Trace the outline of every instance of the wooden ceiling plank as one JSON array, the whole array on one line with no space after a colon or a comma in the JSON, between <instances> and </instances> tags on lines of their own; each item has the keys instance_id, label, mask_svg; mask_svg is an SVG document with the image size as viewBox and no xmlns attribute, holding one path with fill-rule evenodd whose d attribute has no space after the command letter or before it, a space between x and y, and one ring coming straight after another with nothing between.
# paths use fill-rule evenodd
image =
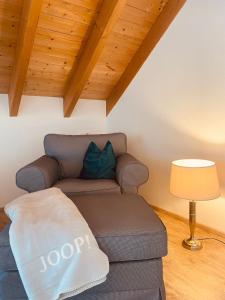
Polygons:
<instances>
[{"instance_id":1,"label":"wooden ceiling plank","mask_svg":"<svg viewBox=\"0 0 225 300\"><path fill-rule=\"evenodd\" d=\"M16 59L10 83L9 92L9 108L10 116L17 116L21 100L25 80L31 54L32 50L37 26L42 4L42 0L24 0L19 33L17 43L16 55Z\"/></svg>"},{"instance_id":2,"label":"wooden ceiling plank","mask_svg":"<svg viewBox=\"0 0 225 300\"><path fill-rule=\"evenodd\" d=\"M95 12L96 8L98 4L98 1L95 2L95 5L93 5L92 9L85 7L83 7L76 3L77 1L70 2L63 0L47 0L49 1L44 1L42 9L42 12L46 14L58 17L65 19L70 19L77 22L88 24L91 22L92 16Z\"/></svg>"},{"instance_id":3,"label":"wooden ceiling plank","mask_svg":"<svg viewBox=\"0 0 225 300\"><path fill-rule=\"evenodd\" d=\"M125 70L117 83L112 90L106 101L106 111L107 115L109 114L122 95L137 73L143 64L158 42L177 14L187 0L168 0L162 11L152 26L144 40L127 66Z\"/></svg>"},{"instance_id":4,"label":"wooden ceiling plank","mask_svg":"<svg viewBox=\"0 0 225 300\"><path fill-rule=\"evenodd\" d=\"M125 0L111 0L109 1L103 1L99 14L92 28L88 39L80 57L77 63L74 68L74 71L71 77L64 96L64 116L69 117L82 93L82 91L105 46L108 37L116 21L117 21L126 2Z\"/></svg>"}]
</instances>

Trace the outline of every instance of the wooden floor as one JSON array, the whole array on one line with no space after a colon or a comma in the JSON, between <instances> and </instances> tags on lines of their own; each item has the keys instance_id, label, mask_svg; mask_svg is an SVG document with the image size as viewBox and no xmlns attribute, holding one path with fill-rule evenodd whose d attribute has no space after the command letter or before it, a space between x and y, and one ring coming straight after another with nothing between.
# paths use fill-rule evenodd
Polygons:
<instances>
[{"instance_id":1,"label":"wooden floor","mask_svg":"<svg viewBox=\"0 0 225 300\"><path fill-rule=\"evenodd\" d=\"M168 256L164 260L164 277L167 295L167 300L225 300L225 244L212 240L203 241L203 249L199 251L194 252L184 249L181 245L182 239L186 238L189 234L187 224L163 212L157 212L167 228L168 234ZM224 238L201 229L197 229L196 234L199 238L206 237L210 237L217 238L225 242Z\"/></svg>"},{"instance_id":2,"label":"wooden floor","mask_svg":"<svg viewBox=\"0 0 225 300\"><path fill-rule=\"evenodd\" d=\"M225 245L216 241L212 240L203 241L203 249L197 252L192 252L185 249L181 246L182 239L188 236L188 226L183 222L163 212L157 212L167 228L169 241L168 242L169 254L164 260L164 277L167 295L167 300L225 300ZM197 229L197 236L202 237L212 237L222 239L220 236L210 233L202 229ZM0 210L0 230L8 220Z\"/></svg>"}]
</instances>

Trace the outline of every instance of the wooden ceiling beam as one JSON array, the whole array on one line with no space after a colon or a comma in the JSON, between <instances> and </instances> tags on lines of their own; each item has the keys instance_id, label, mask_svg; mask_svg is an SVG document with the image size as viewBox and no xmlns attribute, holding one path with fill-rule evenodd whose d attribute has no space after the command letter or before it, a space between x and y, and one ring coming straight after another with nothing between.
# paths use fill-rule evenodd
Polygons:
<instances>
[{"instance_id":1,"label":"wooden ceiling beam","mask_svg":"<svg viewBox=\"0 0 225 300\"><path fill-rule=\"evenodd\" d=\"M186 1L187 0L168 0L165 6L148 33L146 37L126 68L119 80L114 87L106 101L106 111L107 115L109 114L122 95L137 73L156 45L175 17Z\"/></svg>"},{"instance_id":2,"label":"wooden ceiling beam","mask_svg":"<svg viewBox=\"0 0 225 300\"><path fill-rule=\"evenodd\" d=\"M64 96L64 116L68 118L71 114L76 104L80 97L84 87L102 52L106 43L108 37L115 23L118 19L123 8L127 0L104 0L101 7L97 18L92 27L88 38L85 46L82 50L81 54L78 60L73 69L74 71L72 74Z\"/></svg>"},{"instance_id":3,"label":"wooden ceiling beam","mask_svg":"<svg viewBox=\"0 0 225 300\"><path fill-rule=\"evenodd\" d=\"M24 0L21 18L16 50L16 54L15 63L11 77L8 97L9 99L9 108L10 116L17 116L20 104L27 72L34 41L37 26L39 17L41 10L42 0Z\"/></svg>"}]
</instances>

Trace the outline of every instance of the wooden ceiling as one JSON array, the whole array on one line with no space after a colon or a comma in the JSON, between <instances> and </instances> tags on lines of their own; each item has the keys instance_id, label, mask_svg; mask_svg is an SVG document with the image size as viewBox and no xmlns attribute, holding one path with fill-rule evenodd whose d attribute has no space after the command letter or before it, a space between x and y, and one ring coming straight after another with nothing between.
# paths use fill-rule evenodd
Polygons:
<instances>
[{"instance_id":1,"label":"wooden ceiling","mask_svg":"<svg viewBox=\"0 0 225 300\"><path fill-rule=\"evenodd\" d=\"M183 5L186 0L0 0L0 93L7 93L9 97L9 111L11 116L17 116L22 95L32 95L62 97L64 102L64 116L70 116L79 98L106 100L107 114L113 108L148 56Z\"/></svg>"}]
</instances>

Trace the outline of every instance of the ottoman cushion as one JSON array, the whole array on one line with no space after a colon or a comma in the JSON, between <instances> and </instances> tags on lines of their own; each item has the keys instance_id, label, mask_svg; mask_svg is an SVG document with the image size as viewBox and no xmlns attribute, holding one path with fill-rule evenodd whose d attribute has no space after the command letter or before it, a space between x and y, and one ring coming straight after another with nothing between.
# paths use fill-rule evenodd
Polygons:
<instances>
[{"instance_id":1,"label":"ottoman cushion","mask_svg":"<svg viewBox=\"0 0 225 300\"><path fill-rule=\"evenodd\" d=\"M72 196L70 197L83 215L97 240L99 246L108 256L110 262L126 261L141 260L157 258L161 258L167 254L167 235L165 227L159 218L154 212L150 206L141 196L134 194L125 194L121 195L110 193L112 194L100 194L92 195Z\"/></svg>"},{"instance_id":2,"label":"ottoman cushion","mask_svg":"<svg viewBox=\"0 0 225 300\"><path fill-rule=\"evenodd\" d=\"M107 254L110 262L116 262L140 260L146 260L156 258L161 258L167 254L167 237L166 230L161 221L144 199L138 195L130 194L120 195L116 193L112 194L99 194L89 195L71 196L71 199L75 204L83 215L96 238L100 248ZM9 242L9 225L8 224L0 234L0 272L11 271L17 269L11 250Z\"/></svg>"}]
</instances>

